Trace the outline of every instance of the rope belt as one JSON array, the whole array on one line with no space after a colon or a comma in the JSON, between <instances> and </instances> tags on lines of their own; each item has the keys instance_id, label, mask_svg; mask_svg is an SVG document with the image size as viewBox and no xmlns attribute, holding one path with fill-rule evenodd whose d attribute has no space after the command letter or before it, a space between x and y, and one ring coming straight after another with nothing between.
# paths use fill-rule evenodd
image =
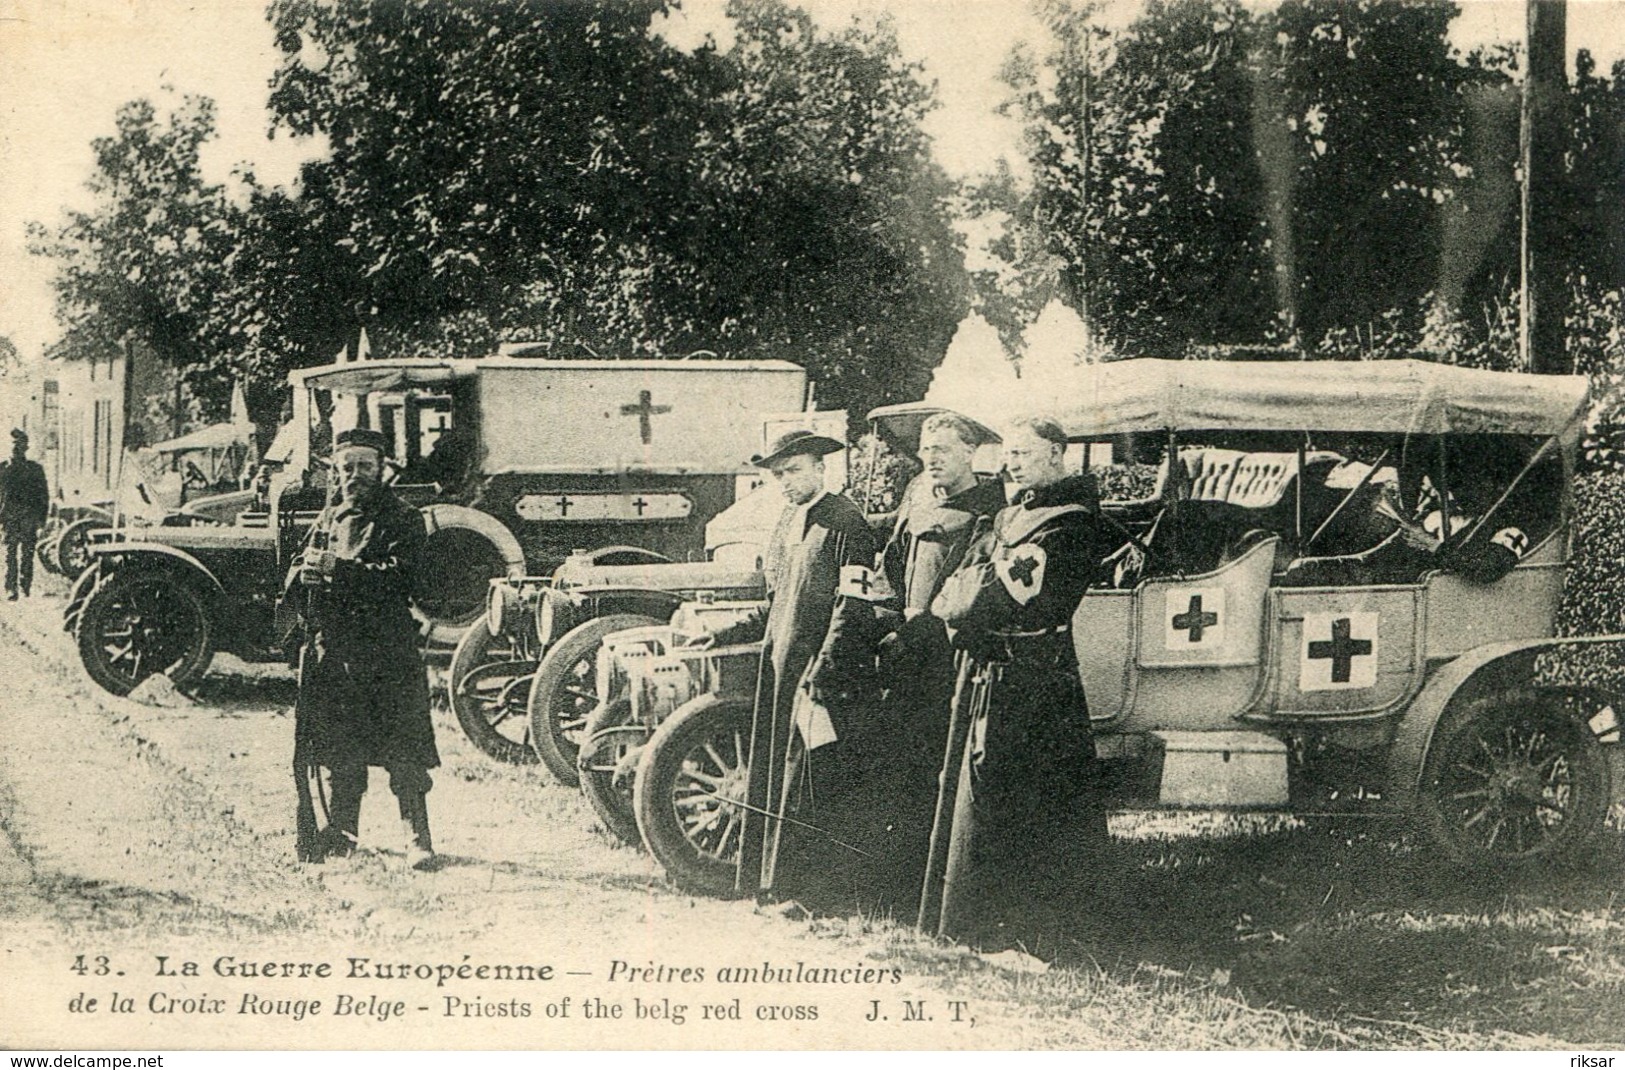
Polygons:
<instances>
[{"instance_id":1,"label":"rope belt","mask_svg":"<svg viewBox=\"0 0 1625 1070\"><path fill-rule=\"evenodd\" d=\"M1070 630L1069 625L1061 625L1051 628L1028 631L991 631L984 633L986 642L975 647L984 660L995 663L1024 664L1047 668L1073 657L1071 645L1067 640Z\"/></svg>"}]
</instances>

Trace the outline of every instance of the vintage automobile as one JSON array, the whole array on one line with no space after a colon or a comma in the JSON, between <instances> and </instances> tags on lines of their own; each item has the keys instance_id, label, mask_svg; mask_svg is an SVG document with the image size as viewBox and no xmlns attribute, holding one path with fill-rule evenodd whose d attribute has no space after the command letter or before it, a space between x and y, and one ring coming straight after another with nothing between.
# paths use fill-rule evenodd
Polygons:
<instances>
[{"instance_id":1,"label":"vintage automobile","mask_svg":"<svg viewBox=\"0 0 1625 1070\"><path fill-rule=\"evenodd\" d=\"M677 560L638 546L612 545L571 555L552 575L492 579L485 618L465 631L455 651L446 678L450 703L467 737L493 759L518 764L542 762L558 780L572 786L577 782L577 748L586 717L594 706L592 666L601 637L621 628L664 622L679 604L696 599L754 599L764 594L760 557L783 503L775 488L761 486L761 472L740 471L738 498L704 525L704 560ZM785 413L760 418L762 436L772 437L791 426L814 428L837 437L845 436L844 412ZM832 465L828 475L833 486L845 480L845 466ZM736 465L756 449L735 456Z\"/></svg>"},{"instance_id":2,"label":"vintage automobile","mask_svg":"<svg viewBox=\"0 0 1625 1070\"><path fill-rule=\"evenodd\" d=\"M638 845L642 840L635 809L634 780L642 750L665 719L695 694L750 689L756 680L758 643L741 646L731 658L721 651L689 649L695 637L727 627L764 604L762 600L719 600L710 597L686 604L673 614L670 623L615 631L606 636L597 650L593 694L599 701L585 719L578 756L580 789L607 830L623 842Z\"/></svg>"},{"instance_id":3,"label":"vintage automobile","mask_svg":"<svg viewBox=\"0 0 1625 1070\"><path fill-rule=\"evenodd\" d=\"M76 508L53 507L52 514L41 534L36 547L36 558L47 571L75 580L90 564L89 544L92 534L110 529L114 520L114 503L110 501Z\"/></svg>"},{"instance_id":4,"label":"vintage automobile","mask_svg":"<svg viewBox=\"0 0 1625 1070\"><path fill-rule=\"evenodd\" d=\"M448 674L453 709L467 737L491 757L520 765L541 761L555 778L572 787L577 783L577 750L588 715L598 704L593 668L601 639L612 632L666 622L680 605L701 598L761 598L764 588L761 569L720 562L673 562L635 547L613 546L569 557L550 577L492 580L487 617L471 626L457 646Z\"/></svg>"},{"instance_id":5,"label":"vintage automobile","mask_svg":"<svg viewBox=\"0 0 1625 1070\"><path fill-rule=\"evenodd\" d=\"M388 475L398 493L423 510L430 537L415 599L430 642L449 646L485 611L491 578L547 575L576 548L615 543L679 561L703 554L705 523L732 503L763 412L796 411L805 403L805 372L786 362L550 360L511 355L465 360L401 359L344 362L292 373L294 434L261 503L224 524L207 522L116 529L90 547L95 564L70 599L65 620L91 677L108 690L124 694L149 673L166 672L182 687L197 679L218 649L255 661L285 656L287 613L277 613L283 576L324 499L332 437L349 426L371 426L391 437L399 460Z\"/></svg>"},{"instance_id":6,"label":"vintage automobile","mask_svg":"<svg viewBox=\"0 0 1625 1070\"><path fill-rule=\"evenodd\" d=\"M1613 686L1579 682L1563 668L1569 654L1625 636L1557 637L1555 625L1567 561L1570 475L1588 404L1585 379L1490 372L1414 361L1277 363L1132 361L1079 367L1068 381L1032 383L1020 395L953 400L989 427L1020 413L1052 413L1105 486L1123 485L1121 468L1146 468L1151 496L1102 502L1102 518L1123 536L1116 583L1087 592L1071 625L1106 785L1117 807L1226 808L1405 815L1447 859L1489 870L1582 857L1601 831L1610 804L1612 751L1620 736ZM680 885L725 895L731 891L752 714L747 675L722 664L745 655L732 649L704 658L684 676L688 690L641 750L632 789L643 840Z\"/></svg>"}]
</instances>

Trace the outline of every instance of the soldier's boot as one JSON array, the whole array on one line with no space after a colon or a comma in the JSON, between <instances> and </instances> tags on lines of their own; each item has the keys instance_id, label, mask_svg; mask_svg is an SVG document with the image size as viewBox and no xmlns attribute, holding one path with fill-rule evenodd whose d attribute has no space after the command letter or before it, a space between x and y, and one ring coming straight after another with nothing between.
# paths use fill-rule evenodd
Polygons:
<instances>
[{"instance_id":1,"label":"soldier's boot","mask_svg":"<svg viewBox=\"0 0 1625 1070\"><path fill-rule=\"evenodd\" d=\"M322 832L326 856L330 858L343 858L352 855L358 844L359 815L366 786L366 775L364 769L359 777L352 771L334 769L330 774L331 792L328 827Z\"/></svg>"},{"instance_id":2,"label":"soldier's boot","mask_svg":"<svg viewBox=\"0 0 1625 1070\"><path fill-rule=\"evenodd\" d=\"M433 848L426 802L426 795L421 792L412 792L397 796L406 844L406 861L409 868L419 871L431 870L437 865Z\"/></svg>"}]
</instances>

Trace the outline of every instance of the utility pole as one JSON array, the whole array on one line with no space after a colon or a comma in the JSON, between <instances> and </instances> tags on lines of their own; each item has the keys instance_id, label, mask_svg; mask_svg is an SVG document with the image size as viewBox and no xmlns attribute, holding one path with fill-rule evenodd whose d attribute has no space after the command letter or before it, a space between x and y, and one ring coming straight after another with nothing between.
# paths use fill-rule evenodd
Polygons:
<instances>
[{"instance_id":1,"label":"utility pole","mask_svg":"<svg viewBox=\"0 0 1625 1070\"><path fill-rule=\"evenodd\" d=\"M1092 91L1092 46L1093 26L1091 13L1090 20L1085 22L1083 30L1084 46L1081 92L1081 105L1082 113L1080 127L1082 150L1080 193L1084 230L1084 254L1081 259L1079 311L1086 338L1085 358L1094 360L1093 332L1090 314L1088 264L1088 206L1089 176L1092 159L1091 99Z\"/></svg>"},{"instance_id":2,"label":"utility pole","mask_svg":"<svg viewBox=\"0 0 1625 1070\"><path fill-rule=\"evenodd\" d=\"M1569 134L1566 68L1566 0L1526 0L1526 68L1520 115L1520 168L1522 179L1520 262L1520 355L1525 369L1536 373L1565 374L1574 370L1565 351L1564 321L1567 303L1562 210L1565 183L1564 160Z\"/></svg>"}]
</instances>

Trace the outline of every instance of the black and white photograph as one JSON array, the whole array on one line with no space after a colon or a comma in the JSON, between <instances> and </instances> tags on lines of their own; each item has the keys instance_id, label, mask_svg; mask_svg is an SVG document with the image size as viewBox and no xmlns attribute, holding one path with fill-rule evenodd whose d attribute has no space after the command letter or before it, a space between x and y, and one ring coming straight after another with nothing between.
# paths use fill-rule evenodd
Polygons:
<instances>
[{"instance_id":1,"label":"black and white photograph","mask_svg":"<svg viewBox=\"0 0 1625 1070\"><path fill-rule=\"evenodd\" d=\"M1553 1067L1611 1067L1625 1038L1625 0L0 0L0 759L0 1045L16 1065L162 1067L165 1053L444 1051L637 1051L1538 1052Z\"/></svg>"}]
</instances>

